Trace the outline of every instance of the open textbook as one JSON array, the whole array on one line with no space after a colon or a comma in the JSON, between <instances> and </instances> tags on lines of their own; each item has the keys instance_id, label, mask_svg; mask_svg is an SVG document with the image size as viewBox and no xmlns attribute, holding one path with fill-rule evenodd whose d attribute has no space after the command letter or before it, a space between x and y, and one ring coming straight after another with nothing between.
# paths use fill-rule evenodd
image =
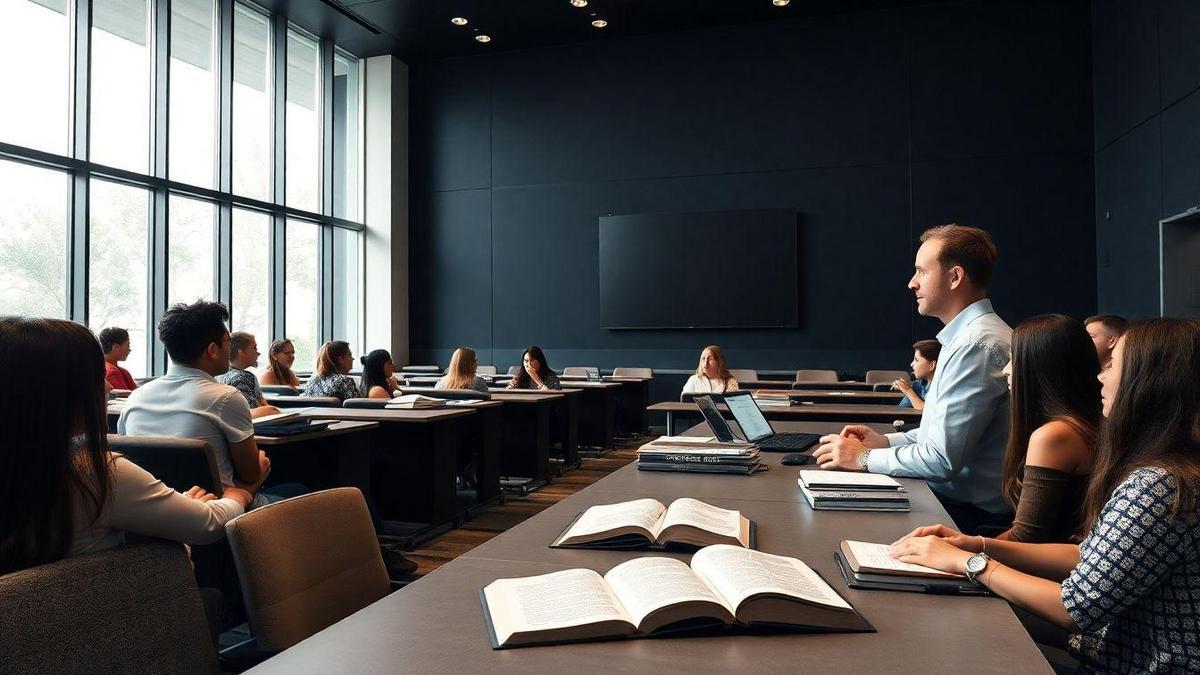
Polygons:
<instances>
[{"instance_id":1,"label":"open textbook","mask_svg":"<svg viewBox=\"0 0 1200 675\"><path fill-rule=\"evenodd\" d=\"M497 580L479 591L493 648L499 648L655 635L678 631L724 626L747 630L760 628L852 632L869 632L875 629L807 565L799 560L726 545L706 546L694 555L690 565L674 558L643 557L615 566L605 576L589 569L572 569L539 576Z\"/></svg>"},{"instance_id":2,"label":"open textbook","mask_svg":"<svg viewBox=\"0 0 1200 675\"><path fill-rule=\"evenodd\" d=\"M621 503L592 506L577 517L550 546L556 548L582 548L627 549L642 548L661 549L677 545L701 547L713 544L727 544L749 548L754 548L754 524L738 511L722 509L694 499L680 497L667 506L653 499L640 499Z\"/></svg>"}]
</instances>

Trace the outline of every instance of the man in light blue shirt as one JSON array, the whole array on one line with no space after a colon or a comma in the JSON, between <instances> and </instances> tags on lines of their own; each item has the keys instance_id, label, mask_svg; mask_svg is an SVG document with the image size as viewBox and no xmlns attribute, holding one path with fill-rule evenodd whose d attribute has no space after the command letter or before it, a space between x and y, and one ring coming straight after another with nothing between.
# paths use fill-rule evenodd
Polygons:
<instances>
[{"instance_id":1,"label":"man in light blue shirt","mask_svg":"<svg viewBox=\"0 0 1200 675\"><path fill-rule=\"evenodd\" d=\"M943 346L938 361L938 373L929 387L920 427L912 431L882 435L863 425L848 425L840 435L826 436L814 454L823 469L855 470L925 479L963 533L974 534L982 526L1004 527L1011 523L1011 512L1001 494L1001 474L1008 432L1008 387L1003 369L1011 357L1011 329L995 312L986 296L997 252L988 234L981 229L945 224L926 231L916 256L915 272L908 286L915 292L919 314L940 318L946 326L937 336Z\"/></svg>"}]
</instances>

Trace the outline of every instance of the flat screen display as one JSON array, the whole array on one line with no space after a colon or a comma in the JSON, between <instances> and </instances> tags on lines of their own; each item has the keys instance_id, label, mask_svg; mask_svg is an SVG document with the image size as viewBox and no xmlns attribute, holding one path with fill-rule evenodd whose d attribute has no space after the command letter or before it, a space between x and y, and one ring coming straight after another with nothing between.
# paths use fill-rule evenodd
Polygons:
<instances>
[{"instance_id":1,"label":"flat screen display","mask_svg":"<svg viewBox=\"0 0 1200 675\"><path fill-rule=\"evenodd\" d=\"M797 327L799 283L797 214L794 208L713 212L608 216L599 218L599 280L602 327L610 328L730 328Z\"/></svg>"}]
</instances>

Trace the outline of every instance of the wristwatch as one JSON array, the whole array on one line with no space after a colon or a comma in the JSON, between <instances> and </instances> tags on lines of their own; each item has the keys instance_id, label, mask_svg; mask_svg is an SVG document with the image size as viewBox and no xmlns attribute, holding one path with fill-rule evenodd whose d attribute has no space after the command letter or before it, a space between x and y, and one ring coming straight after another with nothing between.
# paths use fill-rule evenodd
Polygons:
<instances>
[{"instance_id":1,"label":"wristwatch","mask_svg":"<svg viewBox=\"0 0 1200 675\"><path fill-rule=\"evenodd\" d=\"M868 471L868 466L869 456L871 451L869 449L859 454L857 460L859 468L863 471Z\"/></svg>"},{"instance_id":2,"label":"wristwatch","mask_svg":"<svg viewBox=\"0 0 1200 675\"><path fill-rule=\"evenodd\" d=\"M992 559L987 554L982 552L973 555L966 561L965 568L965 574L970 581L974 583L981 583L975 578L987 568L988 562Z\"/></svg>"}]
</instances>

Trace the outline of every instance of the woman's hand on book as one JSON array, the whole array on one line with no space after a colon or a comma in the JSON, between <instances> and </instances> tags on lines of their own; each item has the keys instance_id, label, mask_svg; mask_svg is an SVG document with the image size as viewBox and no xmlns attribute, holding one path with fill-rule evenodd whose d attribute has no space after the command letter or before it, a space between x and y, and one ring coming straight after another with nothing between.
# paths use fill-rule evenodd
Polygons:
<instances>
[{"instance_id":1,"label":"woman's hand on book","mask_svg":"<svg viewBox=\"0 0 1200 675\"><path fill-rule=\"evenodd\" d=\"M921 565L949 573L962 574L966 568L966 562L973 554L955 546L941 536L925 536L907 537L892 545L892 557L904 562Z\"/></svg>"},{"instance_id":2,"label":"woman's hand on book","mask_svg":"<svg viewBox=\"0 0 1200 675\"><path fill-rule=\"evenodd\" d=\"M983 539L978 536L968 536L948 526L937 524L939 525L924 526L917 528L908 534L902 537L893 544L893 547L908 538L932 536L943 539L957 548L973 553L983 552Z\"/></svg>"}]
</instances>

